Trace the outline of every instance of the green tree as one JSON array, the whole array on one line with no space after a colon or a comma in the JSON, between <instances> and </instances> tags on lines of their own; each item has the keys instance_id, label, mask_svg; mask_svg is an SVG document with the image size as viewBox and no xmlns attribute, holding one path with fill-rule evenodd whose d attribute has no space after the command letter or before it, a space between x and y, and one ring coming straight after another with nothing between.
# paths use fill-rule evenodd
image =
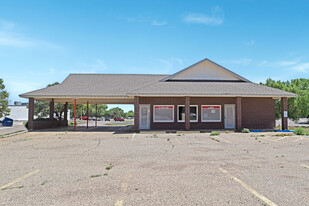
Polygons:
<instances>
[{"instance_id":1,"label":"green tree","mask_svg":"<svg viewBox=\"0 0 309 206\"><path fill-rule=\"evenodd\" d=\"M109 111L110 117L114 118L123 117L124 117L124 112L121 108L117 107L113 108L112 107Z\"/></svg>"},{"instance_id":2,"label":"green tree","mask_svg":"<svg viewBox=\"0 0 309 206\"><path fill-rule=\"evenodd\" d=\"M309 79L302 78L298 79L294 79L290 81L276 81L269 78L270 79L267 79L265 85L264 83L260 83L260 84L271 87L298 94L298 97L294 98L288 98L288 114L289 118L296 120L300 118L301 117L307 117L309 114ZM281 100L280 99L276 100L275 99L276 105L276 118L280 118L281 116Z\"/></svg>"},{"instance_id":3,"label":"green tree","mask_svg":"<svg viewBox=\"0 0 309 206\"><path fill-rule=\"evenodd\" d=\"M131 110L127 112L126 115L127 118L132 117L134 117L134 112Z\"/></svg>"},{"instance_id":4,"label":"green tree","mask_svg":"<svg viewBox=\"0 0 309 206\"><path fill-rule=\"evenodd\" d=\"M50 104L49 102L39 101L41 100L36 100L34 106L34 115L38 116L39 117L47 117L49 114ZM59 120L60 119L61 119L64 112L64 104L54 103L54 111ZM48 84L47 87L56 86L54 85L59 85L59 82L56 82L52 84Z\"/></svg>"},{"instance_id":5,"label":"green tree","mask_svg":"<svg viewBox=\"0 0 309 206\"><path fill-rule=\"evenodd\" d=\"M4 117L5 116L9 115L10 111L10 109L8 107L8 97L9 95L5 89L4 91L5 87L5 84L4 86L3 81L4 80L0 79L0 118Z\"/></svg>"}]
</instances>

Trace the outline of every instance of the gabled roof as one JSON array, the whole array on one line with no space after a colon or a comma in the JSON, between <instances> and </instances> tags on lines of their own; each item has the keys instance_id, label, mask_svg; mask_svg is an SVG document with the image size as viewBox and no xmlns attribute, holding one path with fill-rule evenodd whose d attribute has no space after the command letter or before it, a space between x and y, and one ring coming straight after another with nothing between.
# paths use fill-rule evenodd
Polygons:
<instances>
[{"instance_id":1,"label":"gabled roof","mask_svg":"<svg viewBox=\"0 0 309 206\"><path fill-rule=\"evenodd\" d=\"M218 81L216 82L223 81L237 81L250 82L250 81L239 75L214 62L210 60L207 58L204 59L180 71L161 80L162 82L167 81Z\"/></svg>"},{"instance_id":2,"label":"gabled roof","mask_svg":"<svg viewBox=\"0 0 309 206\"><path fill-rule=\"evenodd\" d=\"M213 62L208 59L205 59L172 75L157 75L135 74L71 74L59 85L54 86L41 89L19 95L21 97L28 98L32 97L39 100L50 101L52 97L55 101L60 103L67 102L71 103L73 98L78 98L79 103L83 103L91 99L92 102L101 103L116 103L116 98L118 103L134 103L134 96L205 96L209 97L213 96L230 97L240 96L247 97L293 97L297 96L296 94L256 84Z\"/></svg>"}]
</instances>

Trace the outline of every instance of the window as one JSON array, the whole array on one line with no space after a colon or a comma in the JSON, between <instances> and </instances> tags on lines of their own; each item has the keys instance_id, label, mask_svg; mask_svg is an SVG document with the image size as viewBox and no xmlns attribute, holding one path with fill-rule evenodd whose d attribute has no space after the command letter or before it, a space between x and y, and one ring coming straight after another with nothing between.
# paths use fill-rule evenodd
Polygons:
<instances>
[{"instance_id":1,"label":"window","mask_svg":"<svg viewBox=\"0 0 309 206\"><path fill-rule=\"evenodd\" d=\"M190 122L197 122L198 120L198 106L196 105L191 105L190 108ZM183 105L178 105L178 106L177 114L178 122L185 122L185 106Z\"/></svg>"},{"instance_id":2,"label":"window","mask_svg":"<svg viewBox=\"0 0 309 206\"><path fill-rule=\"evenodd\" d=\"M153 122L174 122L174 105L154 105L153 108Z\"/></svg>"},{"instance_id":3,"label":"window","mask_svg":"<svg viewBox=\"0 0 309 206\"><path fill-rule=\"evenodd\" d=\"M201 118L202 122L221 122L221 105L202 105L201 108Z\"/></svg>"}]
</instances>

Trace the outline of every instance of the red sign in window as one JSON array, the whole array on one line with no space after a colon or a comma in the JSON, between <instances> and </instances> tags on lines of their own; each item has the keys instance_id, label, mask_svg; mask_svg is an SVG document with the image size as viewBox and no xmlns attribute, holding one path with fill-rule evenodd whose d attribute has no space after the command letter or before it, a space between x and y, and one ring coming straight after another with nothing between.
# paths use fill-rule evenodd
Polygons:
<instances>
[{"instance_id":1,"label":"red sign in window","mask_svg":"<svg viewBox=\"0 0 309 206\"><path fill-rule=\"evenodd\" d=\"M209 110L220 110L220 106L202 106L202 109Z\"/></svg>"},{"instance_id":2,"label":"red sign in window","mask_svg":"<svg viewBox=\"0 0 309 206\"><path fill-rule=\"evenodd\" d=\"M173 110L173 106L156 106L153 108L160 110Z\"/></svg>"}]
</instances>

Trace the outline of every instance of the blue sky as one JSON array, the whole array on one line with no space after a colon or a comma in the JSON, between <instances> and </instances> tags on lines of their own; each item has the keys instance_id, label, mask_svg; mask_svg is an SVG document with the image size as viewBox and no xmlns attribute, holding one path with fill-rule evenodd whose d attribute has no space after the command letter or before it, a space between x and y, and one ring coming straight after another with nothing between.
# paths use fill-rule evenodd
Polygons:
<instances>
[{"instance_id":1,"label":"blue sky","mask_svg":"<svg viewBox=\"0 0 309 206\"><path fill-rule=\"evenodd\" d=\"M170 1L159 0L147 1L120 1L114 0L86 1L70 0L56 1L13 1L0 0L0 76L4 81L12 102L18 100L27 101L19 98L18 94L41 88L56 81L62 82L69 73L125 73L172 74L204 58L208 58L237 73L255 82L260 82L270 78L277 80L289 80L295 78L309 78L309 1L238 0L212 1L182 1L178 0ZM125 110L133 108L129 106Z\"/></svg>"}]
</instances>

